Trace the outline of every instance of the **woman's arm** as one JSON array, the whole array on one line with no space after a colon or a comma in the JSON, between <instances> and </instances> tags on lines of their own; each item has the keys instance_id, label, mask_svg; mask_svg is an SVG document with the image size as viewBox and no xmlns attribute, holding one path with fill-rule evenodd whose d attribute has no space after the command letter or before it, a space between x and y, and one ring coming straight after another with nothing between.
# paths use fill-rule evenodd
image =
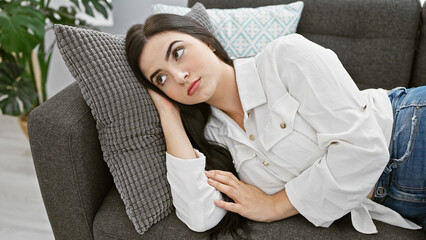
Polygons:
<instances>
[{"instance_id":1,"label":"woman's arm","mask_svg":"<svg viewBox=\"0 0 426 240\"><path fill-rule=\"evenodd\" d=\"M161 124L165 138L167 151L170 154L178 158L187 159L192 159L196 158L195 153L188 137L184 129L180 115L178 107L162 96L155 92L149 89L148 92L156 107L160 116Z\"/></svg>"},{"instance_id":2,"label":"woman's arm","mask_svg":"<svg viewBox=\"0 0 426 240\"><path fill-rule=\"evenodd\" d=\"M226 211L214 205L214 199L222 199L220 192L216 190L207 183L207 178L204 173L205 171L205 156L201 153L194 149L186 133L182 123L178 108L172 103L162 96L149 89L148 91L159 113L162 127L166 142L167 151L166 156L167 174L167 178L170 185L174 204L178 218L186 224L191 229L198 232L203 232L217 225L226 213Z\"/></svg>"}]
</instances>

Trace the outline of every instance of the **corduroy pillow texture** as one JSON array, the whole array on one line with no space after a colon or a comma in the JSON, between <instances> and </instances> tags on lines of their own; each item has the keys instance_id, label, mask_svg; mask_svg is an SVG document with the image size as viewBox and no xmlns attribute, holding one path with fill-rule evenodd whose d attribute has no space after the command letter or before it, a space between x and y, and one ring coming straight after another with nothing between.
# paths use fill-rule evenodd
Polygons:
<instances>
[{"instance_id":1,"label":"corduroy pillow texture","mask_svg":"<svg viewBox=\"0 0 426 240\"><path fill-rule=\"evenodd\" d=\"M121 35L112 35L107 33L55 24L55 32L58 48L70 72L77 82L96 122L96 126L104 160L107 164L125 206L126 212L139 234L143 234L151 226L172 212L173 208L170 190L167 180L166 173L165 154L166 148L158 114L146 90L138 81L134 75L127 61L125 50L125 37ZM187 14L206 27L211 29L210 20L202 17L206 16L198 6Z\"/></svg>"}]
</instances>

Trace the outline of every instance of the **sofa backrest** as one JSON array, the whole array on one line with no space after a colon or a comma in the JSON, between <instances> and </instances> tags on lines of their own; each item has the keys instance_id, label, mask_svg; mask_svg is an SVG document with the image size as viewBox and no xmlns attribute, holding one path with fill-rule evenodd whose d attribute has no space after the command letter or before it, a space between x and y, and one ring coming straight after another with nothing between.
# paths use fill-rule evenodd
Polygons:
<instances>
[{"instance_id":1,"label":"sofa backrest","mask_svg":"<svg viewBox=\"0 0 426 240\"><path fill-rule=\"evenodd\" d=\"M425 86L426 84L426 5L423 5L422 14L422 24L420 30L418 45L415 59L413 72L412 79L410 86Z\"/></svg>"},{"instance_id":2,"label":"sofa backrest","mask_svg":"<svg viewBox=\"0 0 426 240\"><path fill-rule=\"evenodd\" d=\"M326 1L310 0L302 0L305 4L297 31L309 39L335 52L360 89L379 87L388 89L398 86L409 86L415 51L417 30L420 22L420 5L418 0L330 0ZM188 0L188 6L192 6L196 1L204 4L206 8L224 8L255 7L289 3L295 0L209 0Z\"/></svg>"}]
</instances>

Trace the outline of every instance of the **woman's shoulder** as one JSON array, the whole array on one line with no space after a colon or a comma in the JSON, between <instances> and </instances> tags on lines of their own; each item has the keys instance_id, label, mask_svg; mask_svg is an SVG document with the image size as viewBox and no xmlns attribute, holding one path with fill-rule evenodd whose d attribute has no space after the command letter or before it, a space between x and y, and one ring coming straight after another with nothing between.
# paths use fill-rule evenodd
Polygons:
<instances>
[{"instance_id":1,"label":"woman's shoulder","mask_svg":"<svg viewBox=\"0 0 426 240\"><path fill-rule=\"evenodd\" d=\"M297 33L292 33L294 34L291 34L279 37L271 41L270 44L293 44L302 43L309 40L302 35Z\"/></svg>"},{"instance_id":2,"label":"woman's shoulder","mask_svg":"<svg viewBox=\"0 0 426 240\"><path fill-rule=\"evenodd\" d=\"M272 54L276 56L285 57L300 57L313 54L324 51L325 48L313 42L306 38L302 35L296 33L284 36L283 36L271 41L259 55L264 54L268 55Z\"/></svg>"},{"instance_id":3,"label":"woman's shoulder","mask_svg":"<svg viewBox=\"0 0 426 240\"><path fill-rule=\"evenodd\" d=\"M280 37L271 41L269 45L266 47L271 47L284 46L290 49L297 48L297 49L302 48L323 48L323 47L311 41L302 35L297 33L293 33L295 34L291 34Z\"/></svg>"}]
</instances>

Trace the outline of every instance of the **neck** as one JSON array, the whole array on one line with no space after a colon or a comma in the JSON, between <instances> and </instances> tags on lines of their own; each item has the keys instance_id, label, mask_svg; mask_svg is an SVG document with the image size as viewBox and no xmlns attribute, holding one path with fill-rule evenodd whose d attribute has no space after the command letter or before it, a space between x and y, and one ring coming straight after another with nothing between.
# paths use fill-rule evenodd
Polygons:
<instances>
[{"instance_id":1,"label":"neck","mask_svg":"<svg viewBox=\"0 0 426 240\"><path fill-rule=\"evenodd\" d=\"M224 63L224 70L221 77L215 92L211 98L207 103L221 110L237 122L237 118L243 118L244 114L239 95L236 81L236 77L235 72L233 67Z\"/></svg>"}]
</instances>

